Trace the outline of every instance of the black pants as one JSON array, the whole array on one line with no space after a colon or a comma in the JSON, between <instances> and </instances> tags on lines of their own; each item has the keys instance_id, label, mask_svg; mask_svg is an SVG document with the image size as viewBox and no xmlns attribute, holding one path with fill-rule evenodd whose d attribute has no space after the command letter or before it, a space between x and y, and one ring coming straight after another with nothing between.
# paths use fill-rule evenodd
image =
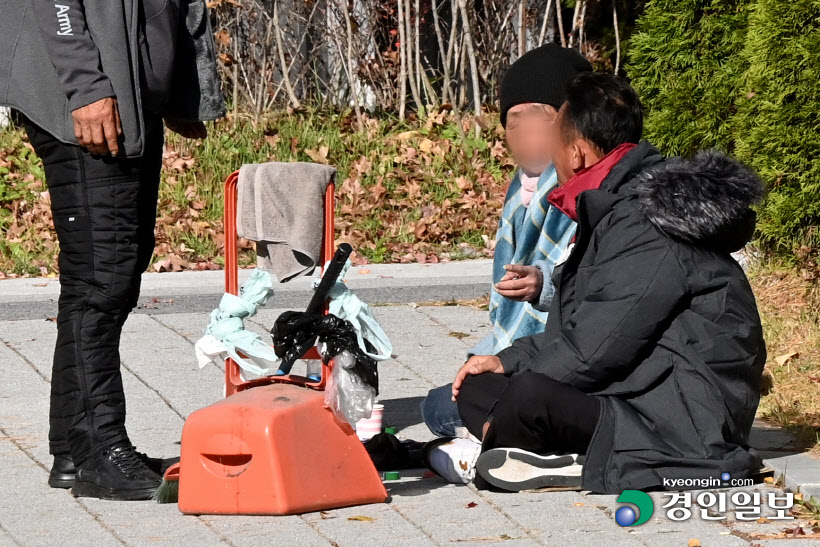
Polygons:
<instances>
[{"instance_id":1,"label":"black pants","mask_svg":"<svg viewBox=\"0 0 820 547\"><path fill-rule=\"evenodd\" d=\"M32 123L25 121L25 127L37 155L43 160L54 222L60 246L59 264L61 288L58 305L57 337L52 374L49 441L51 454L71 455L78 466L94 451L121 442L129 442L125 427L126 408L120 365L119 345L123 324L138 301L141 275L149 265L155 244L154 233L163 144L163 130L161 118L147 120L146 145L143 157L130 159L94 156L78 147L62 143Z\"/></svg>"},{"instance_id":2,"label":"black pants","mask_svg":"<svg viewBox=\"0 0 820 547\"><path fill-rule=\"evenodd\" d=\"M597 397L582 392L573 387L538 373L526 371L508 377L500 374L490 373L466 377L457 400L460 414L465 427L478 438L482 439L484 424L490 420L491 425L483 442L483 449L502 448L517 448L540 454L555 452L585 454L587 450L599 418L601 404Z\"/></svg>"}]
</instances>

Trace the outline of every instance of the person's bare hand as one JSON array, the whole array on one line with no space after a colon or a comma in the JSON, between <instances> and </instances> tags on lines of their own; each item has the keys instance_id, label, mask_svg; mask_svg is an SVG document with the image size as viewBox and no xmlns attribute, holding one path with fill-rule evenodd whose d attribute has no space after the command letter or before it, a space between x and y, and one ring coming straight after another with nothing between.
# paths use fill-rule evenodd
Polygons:
<instances>
[{"instance_id":1,"label":"person's bare hand","mask_svg":"<svg viewBox=\"0 0 820 547\"><path fill-rule=\"evenodd\" d=\"M205 124L200 121L192 121L173 118L165 118L165 123L167 128L185 138L192 139L203 139L207 137L207 130Z\"/></svg>"},{"instance_id":2,"label":"person's bare hand","mask_svg":"<svg viewBox=\"0 0 820 547\"><path fill-rule=\"evenodd\" d=\"M508 271L495 286L496 291L501 295L512 300L526 302L530 302L534 300L540 295L544 281L542 271L534 266L529 266L513 264L509 264L504 267Z\"/></svg>"},{"instance_id":3,"label":"person's bare hand","mask_svg":"<svg viewBox=\"0 0 820 547\"><path fill-rule=\"evenodd\" d=\"M504 370L501 362L499 358L495 356L473 356L464 364L458 372L453 383L452 390L452 400L456 401L462 384L465 378L469 375L476 375L489 372L503 374Z\"/></svg>"},{"instance_id":4,"label":"person's bare hand","mask_svg":"<svg viewBox=\"0 0 820 547\"><path fill-rule=\"evenodd\" d=\"M120 153L118 140L122 133L122 127L116 98L105 98L72 111L75 136L80 146L88 150L93 154L104 155L109 154L116 156Z\"/></svg>"}]
</instances>

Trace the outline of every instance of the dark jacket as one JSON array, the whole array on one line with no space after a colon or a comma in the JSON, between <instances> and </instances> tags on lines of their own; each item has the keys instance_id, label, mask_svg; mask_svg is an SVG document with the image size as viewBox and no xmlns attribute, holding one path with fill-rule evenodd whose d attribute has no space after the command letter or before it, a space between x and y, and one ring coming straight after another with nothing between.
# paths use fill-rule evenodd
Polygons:
<instances>
[{"instance_id":1,"label":"dark jacket","mask_svg":"<svg viewBox=\"0 0 820 547\"><path fill-rule=\"evenodd\" d=\"M601 397L603 403L599 422L589 448L583 478L584 489L606 493L663 487L663 479L703 479L729 472L733 478L743 478L758 470L762 461L746 444L759 400L759 383L766 355L756 300L741 268L729 253L740 249L752 235L755 217L748 207L762 196L761 182L749 169L717 152L702 152L692 160L674 159L666 161L646 141L628 153L606 177L600 189L582 193L578 200L579 226L577 244L553 278L556 291L545 333L519 340L498 355L508 373L531 369Z\"/></svg>"},{"instance_id":2,"label":"dark jacket","mask_svg":"<svg viewBox=\"0 0 820 547\"><path fill-rule=\"evenodd\" d=\"M67 143L76 143L71 111L105 97L116 97L123 128L123 146L128 157L141 156L144 147L145 117L149 113L191 120L212 120L224 115L225 108L217 75L213 39L204 0L66 0L59 2L44 0L0 0L0 75L0 104L13 107L58 139Z\"/></svg>"}]
</instances>

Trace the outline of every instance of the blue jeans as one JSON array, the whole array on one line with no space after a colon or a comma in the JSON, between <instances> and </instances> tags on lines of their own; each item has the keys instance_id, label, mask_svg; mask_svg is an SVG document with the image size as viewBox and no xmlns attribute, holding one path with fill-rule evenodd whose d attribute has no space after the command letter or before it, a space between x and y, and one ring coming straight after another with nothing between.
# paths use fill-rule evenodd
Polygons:
<instances>
[{"instance_id":1,"label":"blue jeans","mask_svg":"<svg viewBox=\"0 0 820 547\"><path fill-rule=\"evenodd\" d=\"M456 402L452 401L452 384L448 384L429 391L428 395L420 404L422 418L431 432L438 436L455 436L455 428L463 426ZM492 355L494 341L492 331L467 352L467 358L477 355Z\"/></svg>"},{"instance_id":2,"label":"blue jeans","mask_svg":"<svg viewBox=\"0 0 820 547\"><path fill-rule=\"evenodd\" d=\"M447 385L435 388L429 391L428 395L420 404L422 417L425 423L432 433L438 436L455 436L455 428L462 426L462 422L456 402L452 401L452 384Z\"/></svg>"}]
</instances>

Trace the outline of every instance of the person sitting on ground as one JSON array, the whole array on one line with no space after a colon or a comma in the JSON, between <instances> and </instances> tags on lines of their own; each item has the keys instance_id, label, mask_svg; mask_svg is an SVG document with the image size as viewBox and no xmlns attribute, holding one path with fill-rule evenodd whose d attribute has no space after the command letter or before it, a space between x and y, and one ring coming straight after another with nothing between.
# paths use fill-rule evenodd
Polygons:
<instances>
[{"instance_id":1,"label":"person sitting on ground","mask_svg":"<svg viewBox=\"0 0 820 547\"><path fill-rule=\"evenodd\" d=\"M691 159L664 159L642 136L642 110L634 90L618 77L602 74L581 74L571 84L555 125L553 158L562 186L549 200L578 222L577 241L554 273L555 294L545 333L520 339L496 356L474 356L458 371L452 390L465 426L484 443L475 447L474 458L450 463L465 474L477 472L477 484L512 491L548 486L573 486L601 493L664 488L664 479L701 479L729 473L733 478L748 478L762 467L761 457L747 444L759 399L759 388L766 352L755 298L740 265L729 255L750 240L756 220L750 206L763 196L759 178L746 167L717 151L700 152Z\"/></svg>"},{"instance_id":2,"label":"person sitting on ground","mask_svg":"<svg viewBox=\"0 0 820 547\"><path fill-rule=\"evenodd\" d=\"M507 192L497 232L493 266L493 285L490 301L490 318L493 331L469 351L468 355L492 355L507 347L517 338L543 332L554 290L549 280L555 261L567 247L575 232L575 223L557 208L549 204L548 197L559 183L548 152L547 139L564 97L565 86L579 73L592 70L591 65L576 51L550 43L527 53L512 64L502 80L500 96L502 126L506 129L506 141L510 154L519 167ZM448 384L432 390L421 405L423 419L431 431L438 436L453 436L461 421Z\"/></svg>"}]
</instances>

